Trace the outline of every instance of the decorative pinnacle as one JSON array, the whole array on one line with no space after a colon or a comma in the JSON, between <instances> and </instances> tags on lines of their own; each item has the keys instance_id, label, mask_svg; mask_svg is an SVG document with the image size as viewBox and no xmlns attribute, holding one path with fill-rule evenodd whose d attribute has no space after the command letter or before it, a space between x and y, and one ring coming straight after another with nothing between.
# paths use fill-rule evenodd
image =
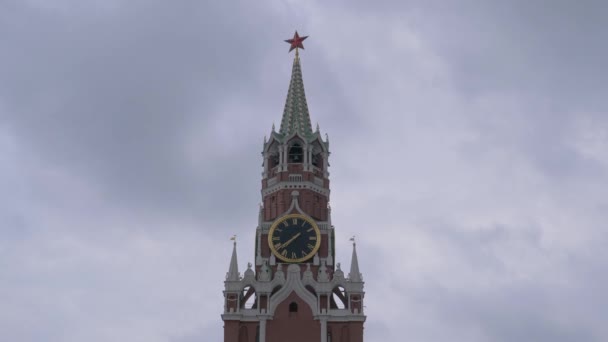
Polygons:
<instances>
[{"instance_id":1,"label":"decorative pinnacle","mask_svg":"<svg viewBox=\"0 0 608 342\"><path fill-rule=\"evenodd\" d=\"M351 261L351 266L349 276L350 281L353 282L362 282L362 278L361 274L359 270L358 259L356 251L356 247L355 236L354 236L349 240L353 242L353 249Z\"/></svg>"},{"instance_id":2,"label":"decorative pinnacle","mask_svg":"<svg viewBox=\"0 0 608 342\"><path fill-rule=\"evenodd\" d=\"M226 280L229 281L239 281L240 279L240 275L238 269L237 255L236 248L236 235L234 235L229 239L233 241L234 241L233 246L233 250L231 259L229 269L226 275Z\"/></svg>"}]
</instances>

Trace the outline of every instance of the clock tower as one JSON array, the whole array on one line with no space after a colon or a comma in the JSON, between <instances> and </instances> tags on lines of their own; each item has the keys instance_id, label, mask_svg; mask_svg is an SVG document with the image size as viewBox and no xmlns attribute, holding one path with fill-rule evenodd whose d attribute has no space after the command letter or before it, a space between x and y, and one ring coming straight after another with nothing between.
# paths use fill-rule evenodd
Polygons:
<instances>
[{"instance_id":1,"label":"clock tower","mask_svg":"<svg viewBox=\"0 0 608 342\"><path fill-rule=\"evenodd\" d=\"M287 97L279 131L273 126L269 138L264 141L262 153L263 167L261 187L262 203L259 210L258 226L255 232L255 265L249 264L242 276L238 269L236 243L235 239L224 291L224 342L362 342L365 317L363 310L364 285L359 268L354 237L350 271L347 275L335 261L335 231L331 221L329 166L329 139L322 137L318 125L313 132L304 90L299 54L304 38L295 33L292 39L286 40L291 46L290 51L296 49Z\"/></svg>"}]
</instances>

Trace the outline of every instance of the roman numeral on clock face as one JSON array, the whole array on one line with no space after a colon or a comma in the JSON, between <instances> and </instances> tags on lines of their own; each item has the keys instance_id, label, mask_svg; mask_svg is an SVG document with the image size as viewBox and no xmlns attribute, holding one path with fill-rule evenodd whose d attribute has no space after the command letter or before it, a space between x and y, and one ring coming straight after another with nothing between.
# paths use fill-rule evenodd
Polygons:
<instances>
[{"instance_id":1,"label":"roman numeral on clock face","mask_svg":"<svg viewBox=\"0 0 608 342\"><path fill-rule=\"evenodd\" d=\"M280 238L275 236L276 237L272 237L272 240L275 241L280 241Z\"/></svg>"},{"instance_id":2,"label":"roman numeral on clock face","mask_svg":"<svg viewBox=\"0 0 608 342\"><path fill-rule=\"evenodd\" d=\"M291 258L294 259L298 258L297 257L296 253L294 252L291 253Z\"/></svg>"},{"instance_id":3,"label":"roman numeral on clock face","mask_svg":"<svg viewBox=\"0 0 608 342\"><path fill-rule=\"evenodd\" d=\"M286 257L287 255L287 250L284 249L281 253L282 256Z\"/></svg>"},{"instance_id":4,"label":"roman numeral on clock face","mask_svg":"<svg viewBox=\"0 0 608 342\"><path fill-rule=\"evenodd\" d=\"M274 248L278 250L281 246L283 244L280 243L278 243L274 245Z\"/></svg>"},{"instance_id":5,"label":"roman numeral on clock face","mask_svg":"<svg viewBox=\"0 0 608 342\"><path fill-rule=\"evenodd\" d=\"M293 221L293 225L297 225L298 221L297 218L294 218Z\"/></svg>"},{"instance_id":6,"label":"roman numeral on clock face","mask_svg":"<svg viewBox=\"0 0 608 342\"><path fill-rule=\"evenodd\" d=\"M317 237L315 236L311 236L310 235L309 240L317 240Z\"/></svg>"},{"instance_id":7,"label":"roman numeral on clock face","mask_svg":"<svg viewBox=\"0 0 608 342\"><path fill-rule=\"evenodd\" d=\"M309 243L308 245L307 243L307 247L311 250L315 249L314 248L314 245L313 245Z\"/></svg>"}]
</instances>

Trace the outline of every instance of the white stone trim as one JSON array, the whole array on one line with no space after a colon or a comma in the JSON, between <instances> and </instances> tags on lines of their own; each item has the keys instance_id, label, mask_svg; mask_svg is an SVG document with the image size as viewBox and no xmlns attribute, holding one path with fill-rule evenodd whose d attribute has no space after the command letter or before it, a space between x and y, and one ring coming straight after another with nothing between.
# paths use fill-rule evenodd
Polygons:
<instances>
[{"instance_id":1,"label":"white stone trim","mask_svg":"<svg viewBox=\"0 0 608 342\"><path fill-rule=\"evenodd\" d=\"M269 183L267 188L262 190L262 196L265 197L270 194L279 190L284 189L290 189L295 190L304 189L308 189L323 195L329 196L330 190L323 187L317 185L312 182L308 181L296 182L283 181L271 186Z\"/></svg>"},{"instance_id":2,"label":"white stone trim","mask_svg":"<svg viewBox=\"0 0 608 342\"><path fill-rule=\"evenodd\" d=\"M307 290L301 280L300 275L301 269L299 265L295 264L290 264L287 270L287 279L284 285L279 291L269 298L269 314L274 315L275 311L279 304L283 302L292 292L295 292L304 302L308 304L314 316L318 313L317 300L315 296Z\"/></svg>"}]
</instances>

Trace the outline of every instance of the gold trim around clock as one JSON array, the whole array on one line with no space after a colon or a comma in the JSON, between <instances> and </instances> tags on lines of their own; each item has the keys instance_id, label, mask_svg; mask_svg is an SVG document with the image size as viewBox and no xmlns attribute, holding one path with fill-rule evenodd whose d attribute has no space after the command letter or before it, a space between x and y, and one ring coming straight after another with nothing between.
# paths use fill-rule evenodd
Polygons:
<instances>
[{"instance_id":1,"label":"gold trim around clock","mask_svg":"<svg viewBox=\"0 0 608 342\"><path fill-rule=\"evenodd\" d=\"M293 263L297 263L302 262L309 259L315 255L319 251L321 244L321 235L320 230L317 225L315 221L304 215L300 214L288 214L276 220L271 226L268 233L268 244L271 251L275 256L277 258L283 261ZM278 226L285 221L294 218L302 219L309 223L313 228L317 238L316 243L313 249L305 257L296 259L285 257L278 252L275 248L272 242L273 233Z\"/></svg>"}]
</instances>

